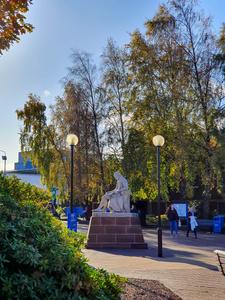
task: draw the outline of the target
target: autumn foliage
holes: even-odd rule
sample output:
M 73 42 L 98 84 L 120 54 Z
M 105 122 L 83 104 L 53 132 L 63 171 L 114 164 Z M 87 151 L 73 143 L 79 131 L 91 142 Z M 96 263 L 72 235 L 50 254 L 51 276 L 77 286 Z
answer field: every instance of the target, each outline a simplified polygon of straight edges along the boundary
M 0 0 L 0 53 L 1 55 L 3 50 L 8 50 L 13 42 L 19 42 L 20 38 L 20 35 L 24 34 L 28 32 L 32 32 L 33 28 L 32 24 L 26 23 L 26 18 L 24 14 L 28 12 L 29 5 L 32 4 L 32 0 Z

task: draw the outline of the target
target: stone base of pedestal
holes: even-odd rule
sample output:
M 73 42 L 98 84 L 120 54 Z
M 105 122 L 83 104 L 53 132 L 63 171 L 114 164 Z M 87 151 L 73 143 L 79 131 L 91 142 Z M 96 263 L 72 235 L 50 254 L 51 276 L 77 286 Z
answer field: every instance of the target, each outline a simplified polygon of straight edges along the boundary
M 147 249 L 148 247 L 144 240 L 139 220 L 137 214 L 115 213 L 94 213 L 90 220 L 86 248 L 93 249 L 103 248 L 126 249 Z

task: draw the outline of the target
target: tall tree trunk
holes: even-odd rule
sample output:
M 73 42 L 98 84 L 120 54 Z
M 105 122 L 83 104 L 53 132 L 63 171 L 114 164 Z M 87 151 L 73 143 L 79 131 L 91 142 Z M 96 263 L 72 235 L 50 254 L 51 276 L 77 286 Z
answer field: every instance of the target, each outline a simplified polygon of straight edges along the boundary
M 94 121 L 94 126 L 95 138 L 97 149 L 99 159 L 99 163 L 101 178 L 101 184 L 104 191 L 105 183 L 104 172 L 103 157 L 100 144 L 98 128 L 97 115 L 95 106 L 94 95 L 92 89 L 92 87 L 90 87 L 91 94 L 92 108 L 93 115 Z
M 125 174 L 127 174 L 127 163 L 125 157 L 126 153 L 125 152 L 125 137 L 124 128 L 123 113 L 122 102 L 121 100 L 119 87 L 118 86 L 118 91 L 119 99 L 118 97 L 119 103 L 119 117 L 120 121 L 121 135 L 121 140 L 122 156 L 123 156 L 122 161 L 122 167 Z
M 204 140 L 203 147 L 206 151 L 206 159 L 205 163 L 206 165 L 205 172 L 204 176 L 206 176 L 205 185 L 205 191 L 203 209 L 203 217 L 208 219 L 209 213 L 209 201 L 211 197 L 210 181 L 212 173 L 210 161 L 211 159 L 212 153 L 210 150 L 210 130 L 209 119 L 208 98 L 207 100 L 208 94 L 208 85 L 205 86 L 202 82 L 202 77 L 207 75 L 207 79 L 209 82 L 209 74 L 211 70 L 204 69 L 204 73 L 201 75 L 202 70 L 199 71 L 198 60 L 196 55 L 196 51 L 195 46 L 193 39 L 193 33 L 189 22 L 187 26 L 190 37 L 190 42 L 191 42 L 193 62 L 195 79 L 197 86 L 197 96 L 199 97 L 202 114 L 205 130 L 205 135 Z

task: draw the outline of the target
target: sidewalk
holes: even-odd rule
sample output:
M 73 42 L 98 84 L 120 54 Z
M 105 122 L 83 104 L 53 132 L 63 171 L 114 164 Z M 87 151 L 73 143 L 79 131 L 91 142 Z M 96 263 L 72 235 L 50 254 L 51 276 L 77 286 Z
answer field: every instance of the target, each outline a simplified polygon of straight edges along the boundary
M 134 278 L 158 280 L 177 294 L 184 300 L 225 300 L 225 278 L 218 270 L 216 257 L 212 251 L 218 249 L 225 250 L 225 235 L 204 234 L 200 234 L 197 240 L 191 236 L 188 240 L 182 231 L 177 238 L 171 238 L 168 231 L 163 231 L 163 258 L 157 258 L 157 235 L 155 230 L 145 229 L 143 231 L 145 239 L 149 246 L 148 250 L 109 250 L 101 251 L 86 249 L 83 251 L 85 255 L 89 260 L 90 264 L 96 267 L 103 268 L 111 272 L 127 277 Z M 80 226 L 81 231 L 86 231 L 87 227 L 84 225 Z

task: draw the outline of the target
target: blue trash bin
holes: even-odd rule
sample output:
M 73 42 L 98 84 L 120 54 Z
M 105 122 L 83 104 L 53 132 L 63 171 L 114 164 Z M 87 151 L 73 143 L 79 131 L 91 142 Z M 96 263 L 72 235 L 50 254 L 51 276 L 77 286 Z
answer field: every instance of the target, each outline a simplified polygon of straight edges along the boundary
M 218 215 L 214 217 L 213 222 L 213 232 L 216 233 L 221 233 L 224 226 L 224 215 Z

